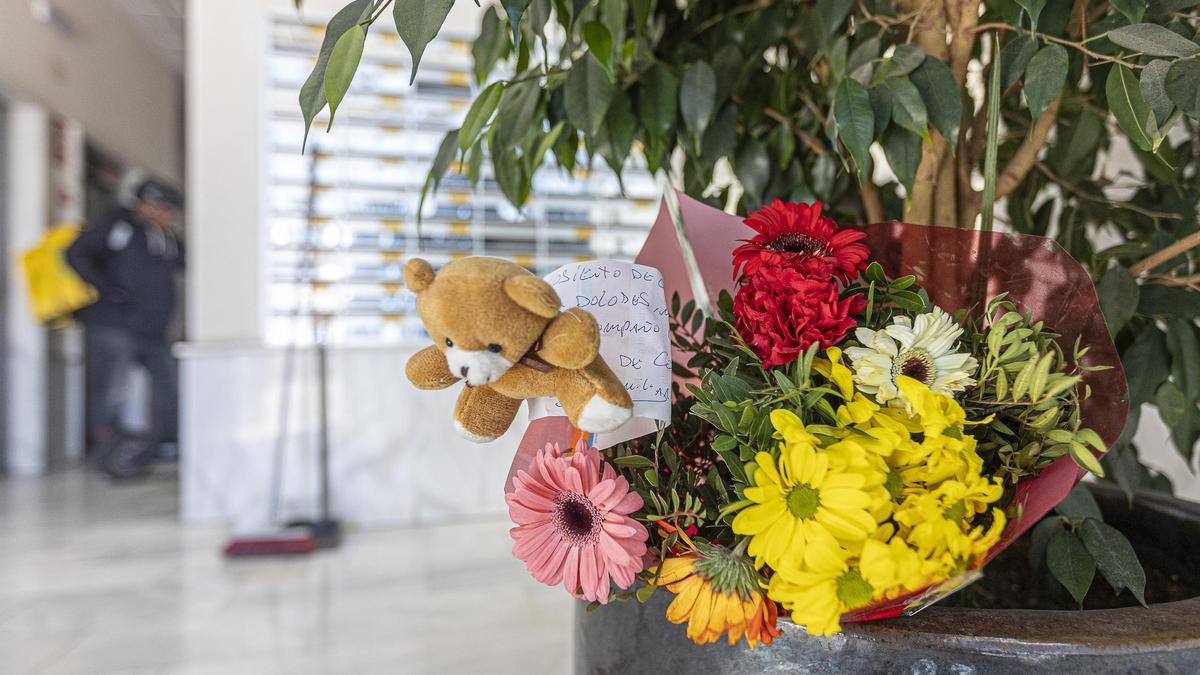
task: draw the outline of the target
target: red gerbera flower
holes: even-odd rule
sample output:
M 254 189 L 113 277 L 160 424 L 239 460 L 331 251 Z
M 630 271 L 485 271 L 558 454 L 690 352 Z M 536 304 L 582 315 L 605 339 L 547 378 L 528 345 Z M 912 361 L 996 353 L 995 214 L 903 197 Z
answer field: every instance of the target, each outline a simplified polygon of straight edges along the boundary
M 763 266 L 738 289 L 734 301 L 735 324 L 738 331 L 767 367 L 790 363 L 816 342 L 824 348 L 838 344 L 857 323 L 851 316 L 865 309 L 866 300 L 859 294 L 840 299 L 837 286 L 831 277 L 813 278 L 796 268 Z
M 734 276 L 752 277 L 762 268 L 768 266 L 782 266 L 800 268 L 813 277 L 833 273 L 846 282 L 865 267 L 869 252 L 867 246 L 859 241 L 866 237 L 865 233 L 850 229 L 839 229 L 833 219 L 822 216 L 823 205 L 820 201 L 810 204 L 777 201 L 750 213 L 744 222 L 760 234 L 733 250 Z

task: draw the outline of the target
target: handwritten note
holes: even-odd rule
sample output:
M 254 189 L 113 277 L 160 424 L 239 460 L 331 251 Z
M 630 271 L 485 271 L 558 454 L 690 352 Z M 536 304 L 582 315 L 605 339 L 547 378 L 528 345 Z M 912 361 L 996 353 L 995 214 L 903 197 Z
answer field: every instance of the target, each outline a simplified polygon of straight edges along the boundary
M 622 381 L 634 403 L 634 418 L 614 431 L 596 435 L 595 446 L 603 448 L 653 432 L 657 429 L 656 421 L 670 422 L 671 363 L 668 312 L 662 278 L 656 268 L 626 262 L 603 260 L 566 264 L 544 277 L 557 291 L 565 307 L 580 307 L 592 313 L 599 324 L 601 336 L 600 354 Z M 555 398 L 530 399 L 530 419 L 565 414 Z

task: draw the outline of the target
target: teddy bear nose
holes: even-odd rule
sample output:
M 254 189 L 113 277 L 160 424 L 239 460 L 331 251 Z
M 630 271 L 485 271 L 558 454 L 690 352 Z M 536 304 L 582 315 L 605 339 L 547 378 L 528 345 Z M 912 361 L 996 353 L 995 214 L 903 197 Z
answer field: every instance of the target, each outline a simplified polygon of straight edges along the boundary
M 467 377 L 469 369 L 469 367 L 467 366 L 463 366 L 460 368 L 460 372 L 462 376 L 463 377 Z

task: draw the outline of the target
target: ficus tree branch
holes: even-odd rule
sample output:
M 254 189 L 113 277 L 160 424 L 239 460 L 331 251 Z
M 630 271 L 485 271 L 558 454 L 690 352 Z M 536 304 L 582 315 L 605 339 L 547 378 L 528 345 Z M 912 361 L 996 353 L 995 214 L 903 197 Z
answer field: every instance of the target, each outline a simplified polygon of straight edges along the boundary
M 1129 268 L 1130 274 L 1136 277 L 1147 272 L 1152 269 L 1193 248 L 1200 246 L 1200 230 L 1190 234 L 1139 261 Z
M 998 177 L 996 185 L 996 195 L 998 199 L 1009 195 L 1024 179 L 1035 164 L 1039 153 L 1044 146 L 1051 130 L 1053 128 L 1062 99 L 1061 92 L 1037 120 L 1020 146 Z

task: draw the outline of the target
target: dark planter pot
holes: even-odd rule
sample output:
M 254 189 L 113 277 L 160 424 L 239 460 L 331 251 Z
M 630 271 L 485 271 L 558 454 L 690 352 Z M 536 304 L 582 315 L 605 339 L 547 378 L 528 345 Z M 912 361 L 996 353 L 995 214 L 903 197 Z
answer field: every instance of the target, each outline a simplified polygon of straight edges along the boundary
M 616 603 L 587 613 L 580 602 L 575 619 L 575 670 L 577 674 L 681 673 L 953 673 L 957 675 L 1042 672 L 1065 673 L 1200 673 L 1200 598 L 1133 608 L 1082 611 L 992 610 L 934 606 L 916 615 L 898 619 L 845 625 L 843 634 L 829 638 L 809 637 L 800 627 L 781 619 L 782 635 L 769 646 L 750 650 L 743 641 L 733 648 L 722 643 L 700 647 L 687 640 L 684 628 L 667 622 L 663 615 L 671 596 L 658 591 L 644 606 L 634 602 Z M 1150 542 L 1183 560 L 1200 561 L 1200 505 L 1156 494 L 1139 495 L 1131 512 L 1119 490 L 1101 484 L 1093 489 L 1108 522 L 1128 535 L 1137 548 L 1139 540 Z

